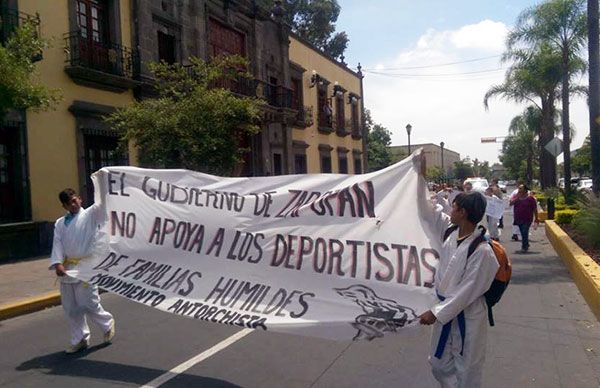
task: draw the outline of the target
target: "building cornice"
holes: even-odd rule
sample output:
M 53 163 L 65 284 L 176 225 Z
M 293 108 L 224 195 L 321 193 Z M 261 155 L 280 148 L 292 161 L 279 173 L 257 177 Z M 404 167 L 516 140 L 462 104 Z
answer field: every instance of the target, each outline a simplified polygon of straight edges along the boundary
M 330 56 L 325 53 L 320 49 L 310 42 L 292 31 L 289 32 L 290 37 L 292 37 L 321 56 L 329 61 L 334 64 L 341 69 L 354 76 L 359 79 L 362 77 L 358 73 L 352 70 L 345 65 L 339 62 L 334 58 Z

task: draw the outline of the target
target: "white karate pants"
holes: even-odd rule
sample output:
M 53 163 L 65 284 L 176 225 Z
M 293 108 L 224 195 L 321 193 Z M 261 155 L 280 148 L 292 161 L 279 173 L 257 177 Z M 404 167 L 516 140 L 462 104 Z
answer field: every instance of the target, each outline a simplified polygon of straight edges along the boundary
M 519 227 L 518 226 L 513 224 L 512 227 L 512 235 L 515 235 L 519 237 L 520 238 L 522 238 Z M 514 207 L 513 209 L 513 220 L 514 218 Z
M 461 336 L 456 317 L 452 322 L 451 332 L 440 360 L 435 355 L 443 325 L 438 322 L 434 323 L 431 342 L 431 350 L 429 359 L 432 369 L 432 373 L 442 388 L 479 388 L 482 384 L 482 373 L 485 359 L 486 343 L 488 321 L 486 308 L 478 308 L 476 315 L 468 314 L 465 318 L 465 337 L 463 354 L 461 357 Z
M 105 333 L 109 330 L 113 322 L 113 316 L 108 312 L 104 310 L 100 303 L 100 298 L 97 287 L 83 282 L 75 283 L 61 283 L 61 302 L 70 328 L 71 336 L 71 345 L 75 345 L 84 339 L 89 341 L 90 335 L 90 331 L 86 319 L 86 315 L 97 325 L 101 328 L 102 332 Z
M 488 227 L 489 234 L 491 238 L 499 239 L 500 235 L 498 225 L 499 220 L 490 216 L 486 216 Z

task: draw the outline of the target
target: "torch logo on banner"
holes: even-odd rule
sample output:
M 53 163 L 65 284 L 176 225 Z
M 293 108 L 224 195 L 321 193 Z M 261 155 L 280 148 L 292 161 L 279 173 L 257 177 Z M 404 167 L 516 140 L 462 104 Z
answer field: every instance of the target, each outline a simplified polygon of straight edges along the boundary
M 353 340 L 363 339 L 370 340 L 376 338 L 383 337 L 385 332 L 395 332 L 400 328 L 410 323 L 417 318 L 413 309 L 399 304 L 395 301 L 379 297 L 371 288 L 363 285 L 353 285 L 346 288 L 333 288 L 338 294 L 357 303 L 365 313 L 357 316 L 351 325 L 358 331 Z

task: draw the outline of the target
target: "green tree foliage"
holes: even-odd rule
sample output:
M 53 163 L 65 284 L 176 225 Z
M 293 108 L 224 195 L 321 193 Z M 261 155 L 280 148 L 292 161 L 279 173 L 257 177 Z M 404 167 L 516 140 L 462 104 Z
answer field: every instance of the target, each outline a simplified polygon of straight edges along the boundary
M 516 179 L 531 183 L 532 179 L 533 171 L 535 171 L 535 165 L 532 165 L 529 170 L 527 157 L 525 155 L 531 152 L 531 147 L 534 137 L 532 133 L 525 131 L 521 131 L 507 137 L 504 141 L 499 159 L 503 165 L 507 170 L 507 175 L 512 179 Z
M 386 167 L 392 164 L 392 155 L 389 147 L 391 143 L 391 132 L 381 125 L 376 123 L 369 132 L 368 137 L 368 164 L 370 171 L 375 171 Z
M 444 173 L 440 167 L 436 166 L 432 166 L 432 167 L 427 168 L 426 176 L 428 180 L 435 182 L 441 182 L 444 177 Z
M 123 133 L 122 139 L 126 143 L 130 141 L 140 148 L 140 162 L 147 166 L 170 168 L 184 168 L 221 175 L 230 175 L 235 166 L 242 161 L 242 155 L 246 150 L 239 146 L 243 143 L 242 139 L 259 132 L 258 123 L 263 102 L 257 98 L 241 97 L 224 88 L 214 87 L 215 84 L 226 84 L 234 82 L 240 77 L 250 79 L 252 75 L 239 69 L 246 69 L 247 61 L 239 56 L 231 56 L 205 62 L 197 58 L 190 58 L 193 67 L 187 68 L 177 64 L 153 63 L 150 68 L 157 82 L 158 97 L 135 102 L 111 115 L 107 119 L 115 128 Z
M 332 57 L 337 59 L 342 55 L 347 47 L 349 40 L 346 32 L 335 32 L 335 24 L 340 14 L 341 8 L 337 0 L 282 0 L 284 11 L 283 19 L 292 29 L 296 33 L 303 38 L 307 40 Z M 261 4 L 268 9 L 272 9 L 277 0 L 261 0 Z
M 454 177 L 459 180 L 463 180 L 469 177 L 474 176 L 472 162 L 467 158 L 461 160 L 454 163 Z
M 589 135 L 585 140 L 581 148 L 578 149 L 575 155 L 572 159 L 572 169 L 578 173 L 580 177 L 591 172 L 591 143 Z
M 510 50 L 521 50 L 530 51 L 544 46 L 548 46 L 559 54 L 560 58 L 561 95 L 562 109 L 562 124 L 565 180 L 569 182 L 571 175 L 570 148 L 570 117 L 569 113 L 570 95 L 574 92 L 582 92 L 584 88 L 571 85 L 572 78 L 579 76 L 586 69 L 580 56 L 586 44 L 587 34 L 587 18 L 585 10 L 585 0 L 547 0 L 531 7 L 522 12 L 517 19 L 514 29 L 509 33 L 507 43 Z M 570 191 L 568 184 L 565 191 Z
M 60 91 L 53 89 L 49 89 L 36 81 L 36 70 L 32 58 L 39 55 L 48 43 L 38 37 L 35 25 L 28 21 L 14 31 L 4 45 L 0 45 L 0 121 L 9 109 L 21 109 L 46 110 L 54 107 L 60 99 Z
M 482 161 L 484 162 L 479 161 L 477 158 L 472 161 L 473 176 L 482 177 L 489 179 L 491 179 L 492 171 L 488 161 Z
M 540 129 L 542 124 L 542 112 L 538 107 L 533 105 L 526 108 L 523 113 L 513 118 L 509 126 L 509 132 L 512 136 L 506 139 L 502 151 L 500 159 L 510 173 L 512 177 L 520 179 L 530 184 L 534 178 L 534 174 L 535 166 L 539 153 L 538 141 Z

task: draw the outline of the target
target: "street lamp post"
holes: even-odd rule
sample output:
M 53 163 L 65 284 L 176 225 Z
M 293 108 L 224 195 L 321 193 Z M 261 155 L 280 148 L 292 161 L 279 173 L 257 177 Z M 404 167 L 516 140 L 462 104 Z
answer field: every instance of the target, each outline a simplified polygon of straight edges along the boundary
M 441 169 L 443 174 L 443 178 L 445 178 L 444 161 L 444 147 L 445 143 L 442 141 L 441 143 L 440 141 L 441 155 Z
M 412 128 L 411 124 L 407 124 L 406 127 L 406 129 L 408 137 L 408 152 L 409 156 L 411 154 L 410 137 L 411 132 Z

